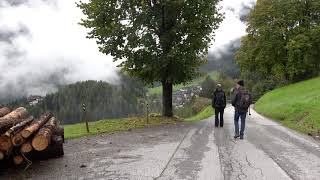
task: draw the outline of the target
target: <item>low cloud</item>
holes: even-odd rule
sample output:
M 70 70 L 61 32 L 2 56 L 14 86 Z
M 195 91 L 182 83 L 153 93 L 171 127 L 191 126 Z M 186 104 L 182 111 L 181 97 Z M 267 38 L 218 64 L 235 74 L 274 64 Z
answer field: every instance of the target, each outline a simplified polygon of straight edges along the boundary
M 118 81 L 116 64 L 112 62 L 112 57 L 100 53 L 94 40 L 86 39 L 87 30 L 78 24 L 82 15 L 81 10 L 77 8 L 75 4 L 76 0 L 0 0 L 0 7 L 0 99 L 10 99 L 33 94 L 43 95 L 56 90 L 57 86 L 83 80 L 104 80 L 114 83 Z
M 256 0 L 224 0 L 221 2 L 222 10 L 225 14 L 225 18 L 216 32 L 215 40 L 209 50 L 211 54 L 215 54 L 217 56 L 221 56 L 220 52 L 225 53 L 229 49 L 225 47 L 230 47 L 230 44 L 237 43 L 233 45 L 236 46 L 240 46 L 238 39 L 239 39 L 243 36 L 246 35 L 246 24 L 244 20 L 246 16 L 250 11 L 251 7 L 252 9 L 256 2 Z

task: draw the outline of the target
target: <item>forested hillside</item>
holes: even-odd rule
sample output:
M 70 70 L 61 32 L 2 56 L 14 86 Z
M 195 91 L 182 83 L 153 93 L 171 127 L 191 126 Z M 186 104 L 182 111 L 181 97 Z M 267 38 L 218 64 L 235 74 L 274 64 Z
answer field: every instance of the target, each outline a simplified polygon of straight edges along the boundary
M 77 123 L 83 119 L 82 103 L 86 103 L 86 117 L 91 121 L 107 118 L 117 118 L 128 117 L 128 116 L 141 114 L 143 110 L 140 100 L 145 96 L 146 91 L 142 85 L 135 81 L 126 77 L 122 77 L 120 85 L 112 85 L 108 83 L 100 81 L 90 81 L 80 82 L 62 87 L 57 92 L 46 96 L 38 103 L 34 105 L 30 104 L 31 99 L 27 98 L 18 100 L 9 104 L 10 107 L 15 107 L 23 105 L 27 107 L 31 114 L 38 115 L 45 111 L 52 111 L 58 119 L 62 121 L 65 124 Z
M 246 20 L 248 25 L 247 34 L 241 41 L 241 46 L 236 55 L 236 59 L 240 67 L 242 76 L 246 81 L 247 86 L 251 87 L 255 97 L 260 97 L 266 92 L 275 88 L 281 86 L 319 76 L 320 66 L 319 60 L 320 54 L 320 18 L 319 14 L 320 10 L 320 0 L 314 0 L 302 1 L 284 0 L 278 1 L 260 0 L 249 14 Z

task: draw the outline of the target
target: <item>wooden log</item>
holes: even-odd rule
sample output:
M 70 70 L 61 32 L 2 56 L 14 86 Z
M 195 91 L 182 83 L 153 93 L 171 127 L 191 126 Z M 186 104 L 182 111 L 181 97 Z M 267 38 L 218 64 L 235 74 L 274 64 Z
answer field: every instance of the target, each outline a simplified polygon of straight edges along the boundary
M 21 131 L 21 134 L 23 138 L 27 138 L 29 137 L 45 124 L 52 116 L 52 113 L 45 113 L 47 114 L 43 114 L 37 121 L 35 121 L 30 125 L 25 128 Z
M 22 122 L 24 118 L 27 118 L 28 114 L 27 110 L 25 108 L 21 107 L 18 108 L 6 115 L 0 118 L 0 132 L 1 134 L 5 132 L 14 125 L 19 123 Z
M 23 120 L 23 121 L 12 127 L 8 130 L 6 131 L 5 136 L 12 137 L 10 136 L 17 133 L 21 130 L 25 127 L 25 126 L 29 124 L 34 120 L 33 116 L 31 116 L 27 118 Z
M 21 155 L 17 155 L 13 157 L 14 164 L 17 165 L 21 165 L 22 164 L 24 160 L 22 156 Z
M 51 141 L 52 136 L 55 131 L 57 127 L 57 122 L 55 118 L 53 116 L 39 131 L 35 136 L 32 141 L 32 145 L 34 149 L 38 151 L 42 151 L 46 149 L 49 145 Z
M 8 151 L 11 149 L 12 145 L 10 137 L 4 136 L 0 136 L 0 150 L 7 152 Z
M 0 117 L 2 117 L 10 113 L 12 111 L 10 109 L 6 107 L 2 107 L 1 109 L 0 107 Z
M 4 159 L 5 155 L 5 153 L 1 151 L 0 152 L 0 161 Z
M 22 145 L 20 149 L 21 152 L 24 153 L 28 153 L 32 151 L 33 149 L 32 145 L 30 141 L 28 141 L 23 144 Z
M 11 141 L 13 146 L 20 146 L 24 143 L 25 143 L 27 139 L 23 137 L 22 138 L 21 132 L 17 133 L 16 135 L 12 136 Z
M 65 139 L 64 136 L 64 128 L 59 126 L 56 128 L 56 132 L 55 130 L 54 135 L 59 136 L 61 136 L 63 140 L 63 143 Z
M 31 154 L 32 159 L 45 160 L 51 158 L 56 158 L 60 157 L 64 155 L 63 144 L 63 140 L 62 136 L 54 135 L 52 137 L 51 143 L 48 147 L 48 148 L 42 151 L 32 151 Z

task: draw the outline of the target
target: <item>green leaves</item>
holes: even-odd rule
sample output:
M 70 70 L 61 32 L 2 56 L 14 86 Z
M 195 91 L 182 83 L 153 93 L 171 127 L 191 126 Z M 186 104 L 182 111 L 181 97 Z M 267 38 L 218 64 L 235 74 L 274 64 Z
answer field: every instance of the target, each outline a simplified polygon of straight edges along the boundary
M 258 0 L 255 7 L 248 16 L 248 26 L 247 30 L 248 34 L 242 41 L 242 45 L 236 56 L 242 72 L 250 72 L 259 74 L 260 79 L 272 79 L 278 81 L 295 81 L 318 75 L 320 68 L 318 57 L 320 57 L 319 45 L 319 38 L 320 18 L 319 14 L 320 10 L 319 0 L 308 0 L 304 1 L 296 0 Z
M 88 3 L 79 2 L 78 6 L 83 12 L 86 18 L 82 20 L 80 24 L 89 29 L 88 38 L 96 39 L 99 49 L 102 53 L 112 55 L 116 61 L 121 61 L 120 67 L 130 75 L 141 78 L 146 83 L 152 83 L 156 81 L 166 81 L 175 84 L 184 83 L 194 78 L 199 66 L 203 61 L 203 55 L 207 53 L 208 47 L 214 36 L 214 32 L 222 20 L 222 15 L 219 11 L 218 3 L 221 0 L 142 0 L 138 1 L 128 0 L 92 0 Z

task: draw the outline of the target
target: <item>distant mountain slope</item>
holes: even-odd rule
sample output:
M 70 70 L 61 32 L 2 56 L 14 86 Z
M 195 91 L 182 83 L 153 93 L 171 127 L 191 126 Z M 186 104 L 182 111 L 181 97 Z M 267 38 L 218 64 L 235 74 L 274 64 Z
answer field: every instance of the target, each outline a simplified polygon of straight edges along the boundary
M 269 117 L 279 120 L 282 123 L 292 128 L 300 131 L 306 133 L 311 134 L 315 136 L 320 135 L 320 77 L 301 82 L 277 89 L 266 94 L 257 102 L 255 107 L 258 112 Z
M 91 121 L 109 118 L 120 118 L 137 115 L 141 114 L 144 109 L 138 99 L 145 97 L 146 90 L 143 86 L 129 78 L 123 77 L 120 85 L 112 85 L 106 82 L 98 81 L 86 81 L 68 85 L 61 87 L 57 92 L 46 96 L 37 103 L 31 103 L 29 98 L 21 99 L 10 103 L 9 106 L 13 107 L 22 106 L 20 105 L 26 106 L 31 113 L 37 116 L 46 111 L 52 111 L 58 119 L 62 121 L 65 124 L 71 124 L 81 122 L 83 119 L 82 103 L 86 103 L 86 115 L 89 121 Z

